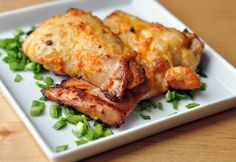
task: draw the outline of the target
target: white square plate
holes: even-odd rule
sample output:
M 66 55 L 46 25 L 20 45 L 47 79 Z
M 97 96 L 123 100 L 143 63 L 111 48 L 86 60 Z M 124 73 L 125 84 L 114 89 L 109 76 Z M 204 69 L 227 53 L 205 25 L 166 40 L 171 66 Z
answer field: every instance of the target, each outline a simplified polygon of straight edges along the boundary
M 114 135 L 94 141 L 84 145 L 77 147 L 74 142 L 76 139 L 71 132 L 72 127 L 68 126 L 61 131 L 55 131 L 52 127 L 56 120 L 50 118 L 47 110 L 41 117 L 30 117 L 29 110 L 32 100 L 37 99 L 41 96 L 40 89 L 34 83 L 33 74 L 30 72 L 18 72 L 23 76 L 24 80 L 18 84 L 14 82 L 15 73 L 10 71 L 7 64 L 0 60 L 0 74 L 1 82 L 0 86 L 2 90 L 12 106 L 18 114 L 49 159 L 53 161 L 75 161 L 136 140 L 152 134 L 157 133 L 184 123 L 192 121 L 236 106 L 236 73 L 235 69 L 210 47 L 206 45 L 203 56 L 202 63 L 205 71 L 208 75 L 207 79 L 202 80 L 207 83 L 208 87 L 206 91 L 198 95 L 194 100 L 202 105 L 198 107 L 190 110 L 183 106 L 192 101 L 188 100 L 180 102 L 179 109 L 176 114 L 172 115 L 175 111 L 170 104 L 165 102 L 163 96 L 155 98 L 165 104 L 163 111 L 155 109 L 150 113 L 146 113 L 151 116 L 151 120 L 143 120 L 137 114 L 132 114 L 119 129 L 113 129 Z M 182 30 L 187 27 L 157 2 L 154 0 L 68 0 L 62 0 L 8 12 L 0 14 L 0 37 L 2 38 L 11 36 L 12 31 L 16 29 L 26 29 L 47 19 L 51 16 L 55 14 L 64 12 L 71 7 L 84 9 L 90 11 L 101 18 L 103 18 L 117 8 L 138 16 L 146 20 L 161 23 L 167 26 L 176 28 Z M 64 152 L 56 153 L 55 147 L 63 144 L 69 144 L 70 149 Z M 61 78 L 49 73 L 46 73 L 55 79 L 58 84 Z

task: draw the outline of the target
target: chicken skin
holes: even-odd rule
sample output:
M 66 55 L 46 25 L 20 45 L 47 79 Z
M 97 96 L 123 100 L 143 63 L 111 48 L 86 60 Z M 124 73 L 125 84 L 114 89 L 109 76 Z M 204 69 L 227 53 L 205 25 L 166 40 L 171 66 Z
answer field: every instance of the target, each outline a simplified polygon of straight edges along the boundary
M 198 35 L 190 33 L 187 31 L 181 32 L 175 29 L 171 28 L 167 28 L 160 24 L 147 22 L 129 14 L 121 11 L 115 11 L 108 16 L 107 16 L 103 22 L 111 29 L 113 33 L 120 37 L 123 42 L 137 52 L 137 59 L 140 64 L 144 67 L 146 75 L 148 79 L 148 84 L 150 85 L 147 91 L 149 91 L 147 96 L 151 96 L 160 94 L 166 92 L 169 87 L 174 89 L 191 90 L 198 88 L 200 85 L 200 78 L 196 75 L 195 70 L 200 61 L 201 53 L 204 47 L 204 45 L 197 36 Z
M 187 90 L 191 90 L 199 88 L 201 83 L 199 78 L 195 72 L 196 67 L 198 66 L 204 45 L 197 36 L 198 35 L 190 33 L 187 31 L 181 32 L 175 29 L 165 27 L 159 24 L 150 23 L 128 14 L 121 11 L 115 11 L 104 20 L 104 24 L 108 26 L 125 44 L 137 52 L 136 60 L 144 69 L 146 78 L 145 81 L 134 88 L 125 92 L 124 99 L 120 102 L 114 102 L 106 98 L 100 89 L 81 79 L 71 78 L 65 81 L 60 85 L 44 89 L 43 94 L 48 98 L 59 103 L 72 107 L 87 114 L 93 119 L 102 121 L 107 124 L 112 126 L 121 124 L 132 111 L 140 101 L 158 95 L 165 93 L 169 88 Z
M 23 51 L 31 60 L 41 64 L 47 69 L 58 75 L 65 75 L 81 77 L 101 89 L 105 96 L 114 101 L 121 101 L 126 89 L 132 89 L 144 81 L 144 77 L 142 73 L 140 65 L 135 61 L 136 53 L 128 47 L 116 36 L 112 33 L 110 29 L 103 24 L 101 20 L 91 14 L 91 13 L 76 9 L 70 9 L 64 14 L 57 15 L 52 17 L 37 28 L 25 41 L 23 45 Z

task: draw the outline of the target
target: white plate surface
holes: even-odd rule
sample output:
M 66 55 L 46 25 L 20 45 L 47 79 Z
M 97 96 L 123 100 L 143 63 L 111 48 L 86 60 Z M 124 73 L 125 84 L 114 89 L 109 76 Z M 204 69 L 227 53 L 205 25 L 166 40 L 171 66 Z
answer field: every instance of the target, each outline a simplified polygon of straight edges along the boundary
M 155 98 L 164 104 L 164 112 L 156 109 L 147 114 L 151 116 L 151 120 L 144 120 L 135 114 L 130 115 L 124 124 L 118 129 L 113 129 L 114 135 L 94 141 L 84 145 L 77 147 L 74 142 L 76 139 L 71 132 L 72 126 L 68 126 L 61 131 L 55 131 L 52 127 L 56 120 L 50 118 L 47 109 L 41 117 L 30 117 L 29 110 L 32 100 L 37 99 L 41 96 L 40 89 L 34 83 L 33 74 L 30 72 L 16 72 L 23 76 L 24 80 L 19 83 L 15 83 L 14 80 L 16 73 L 10 71 L 7 64 L 0 60 L 0 86 L 2 91 L 38 143 L 50 160 L 55 161 L 75 161 L 136 140 L 152 134 L 157 133 L 184 123 L 192 121 L 236 106 L 236 73 L 235 69 L 210 47 L 206 44 L 202 61 L 205 72 L 208 74 L 208 78 L 202 80 L 208 84 L 207 90 L 197 95 L 194 101 L 202 105 L 198 107 L 190 110 L 183 106 L 193 101 L 191 100 L 181 101 L 177 113 L 170 116 L 175 111 L 170 103 L 166 103 L 163 96 Z M 64 12 L 71 7 L 84 9 L 90 11 L 101 18 L 103 18 L 117 8 L 138 16 L 146 20 L 161 23 L 167 26 L 176 28 L 182 30 L 187 27 L 182 23 L 157 2 L 153 0 L 66 0 L 62 0 L 13 11 L 0 14 L 0 38 L 12 36 L 11 32 L 17 29 L 26 29 L 34 25 L 42 22 L 51 16 L 55 14 Z M 55 147 L 64 144 L 69 144 L 70 149 L 64 152 L 58 153 L 55 152 Z M 61 78 L 49 73 L 44 75 L 52 76 L 58 84 Z

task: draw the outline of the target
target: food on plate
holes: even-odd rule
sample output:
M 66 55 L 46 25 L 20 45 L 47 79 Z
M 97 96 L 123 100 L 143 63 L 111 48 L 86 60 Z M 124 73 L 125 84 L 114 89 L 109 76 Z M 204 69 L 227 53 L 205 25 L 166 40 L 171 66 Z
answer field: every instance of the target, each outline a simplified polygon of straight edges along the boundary
M 89 12 L 77 9 L 69 9 L 66 13 L 53 16 L 42 24 L 31 34 L 27 37 L 23 44 L 23 52 L 33 61 L 42 64 L 46 70 L 47 69 L 58 75 L 65 75 L 81 77 L 97 87 L 103 92 L 106 97 L 113 101 L 121 101 L 126 89 L 132 89 L 144 81 L 144 76 L 140 65 L 135 60 L 136 56 L 136 52 L 132 50 L 121 41 L 118 37 L 113 34 L 109 28 L 105 26 L 101 20 Z
M 88 82 L 82 78 L 70 78 L 64 81 L 59 85 L 42 90 L 43 94 L 49 99 L 65 105 L 70 106 L 86 114 L 95 120 L 99 120 L 111 126 L 120 125 L 136 106 L 140 101 L 158 95 L 165 93 L 168 89 L 189 90 L 193 90 L 199 88 L 201 84 L 200 78 L 198 76 L 194 71 L 199 63 L 201 55 L 204 45 L 196 35 L 188 32 L 186 30 L 182 32 L 172 28 L 168 28 L 156 23 L 150 23 L 121 11 L 115 11 L 104 20 L 104 22 L 112 31 L 116 35 L 128 46 L 138 53 L 137 54 L 134 63 L 141 66 L 144 70 L 146 78 L 144 82 L 129 90 L 125 91 L 123 100 L 119 102 L 115 102 L 106 97 L 100 88 Z

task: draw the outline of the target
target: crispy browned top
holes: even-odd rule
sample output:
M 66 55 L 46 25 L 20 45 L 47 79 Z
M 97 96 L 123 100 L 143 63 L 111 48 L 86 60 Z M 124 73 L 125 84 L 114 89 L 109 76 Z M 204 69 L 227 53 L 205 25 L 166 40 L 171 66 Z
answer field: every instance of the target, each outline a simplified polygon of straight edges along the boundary
M 128 47 L 117 37 L 111 32 L 109 28 L 104 25 L 101 20 L 91 14 L 91 13 L 76 9 L 71 9 L 64 14 L 60 14 L 52 17 L 46 21 L 35 30 L 25 41 L 23 45 L 23 50 L 30 59 L 41 64 L 47 69 L 57 74 L 61 75 L 66 74 L 72 76 L 81 76 L 85 79 L 101 89 L 107 97 L 115 101 L 120 101 L 126 88 L 131 89 L 143 82 L 144 79 L 140 69 L 141 68 L 134 60 L 137 54 Z

